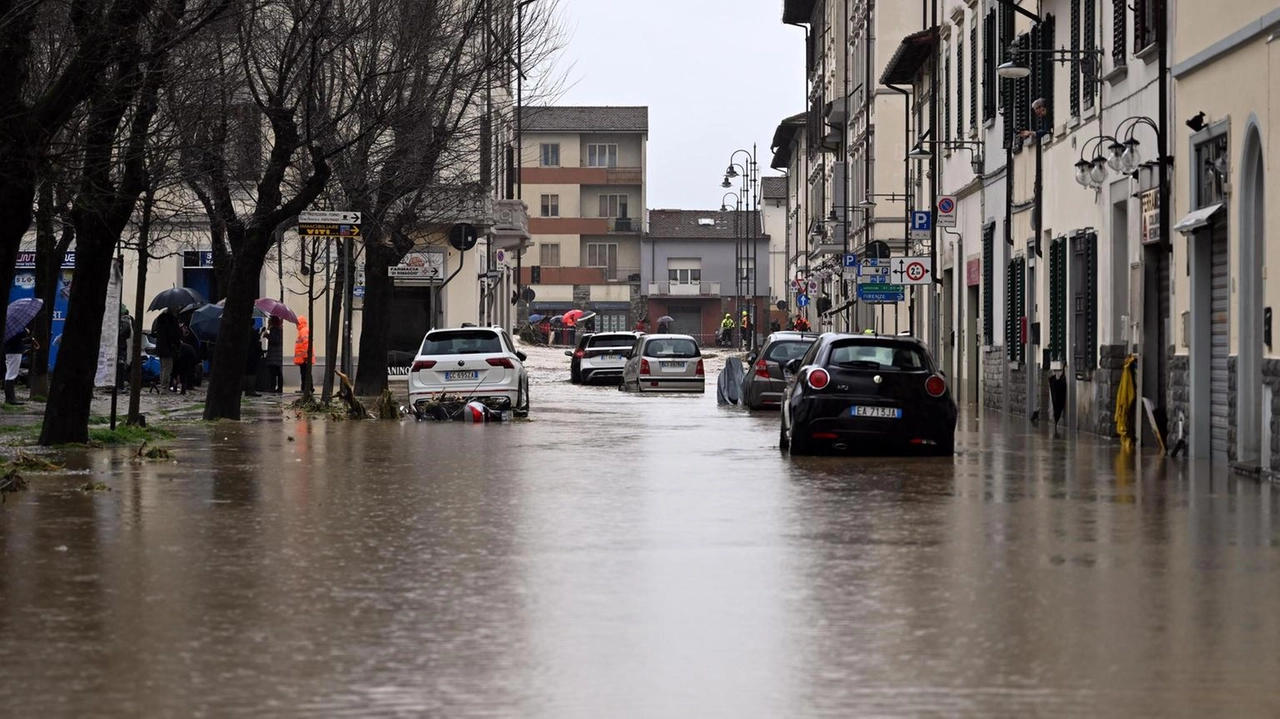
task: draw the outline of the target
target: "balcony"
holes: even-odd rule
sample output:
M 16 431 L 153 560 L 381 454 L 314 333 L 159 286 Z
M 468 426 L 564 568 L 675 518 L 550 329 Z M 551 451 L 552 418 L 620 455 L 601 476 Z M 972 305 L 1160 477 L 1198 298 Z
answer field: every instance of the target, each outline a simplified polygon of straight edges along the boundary
M 606 184 L 613 185 L 639 185 L 643 184 L 643 177 L 644 173 L 642 168 L 607 168 L 606 177 Z
M 643 231 L 643 221 L 639 218 L 608 218 L 608 233 L 639 233 Z
M 679 297 L 683 296 L 698 297 L 718 297 L 721 293 L 721 282 L 700 282 L 692 283 L 650 282 L 648 286 L 648 296 L 662 296 Z
M 535 184 L 602 185 L 643 185 L 644 169 L 639 167 L 616 167 L 612 168 L 600 167 L 553 167 L 527 166 L 520 169 L 520 182 L 526 185 Z

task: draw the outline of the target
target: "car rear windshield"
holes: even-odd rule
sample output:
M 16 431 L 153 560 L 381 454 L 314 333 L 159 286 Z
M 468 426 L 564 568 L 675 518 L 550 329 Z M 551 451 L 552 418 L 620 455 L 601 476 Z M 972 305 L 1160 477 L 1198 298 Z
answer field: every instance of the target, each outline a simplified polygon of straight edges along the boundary
M 830 353 L 828 365 L 849 368 L 861 368 L 881 370 L 919 371 L 928 367 L 925 355 L 918 347 L 908 344 L 889 341 L 852 341 L 833 344 Z
M 425 339 L 419 354 L 426 355 L 474 354 L 501 353 L 503 349 L 500 340 L 495 332 L 487 330 L 460 330 L 432 333 Z
M 604 347 L 625 348 L 630 348 L 635 342 L 635 337 L 632 335 L 594 335 L 589 339 L 587 347 L 591 348 Z
M 765 353 L 765 359 L 769 361 L 780 363 L 785 363 L 793 359 L 799 358 L 803 356 L 811 345 L 814 340 L 805 340 L 801 341 L 789 341 L 777 342 L 769 346 Z
M 689 339 L 677 338 L 651 340 L 645 347 L 644 355 L 650 357 L 692 358 L 700 356 L 699 348 L 695 342 Z

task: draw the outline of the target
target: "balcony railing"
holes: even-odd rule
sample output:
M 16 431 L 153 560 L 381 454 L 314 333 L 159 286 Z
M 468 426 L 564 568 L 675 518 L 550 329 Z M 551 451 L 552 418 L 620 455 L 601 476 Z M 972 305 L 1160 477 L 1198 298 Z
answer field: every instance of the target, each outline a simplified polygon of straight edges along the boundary
M 609 282 L 625 282 L 632 281 L 639 282 L 640 268 L 628 268 L 616 267 L 612 268 L 604 267 L 596 267 L 603 275 L 605 280 Z
M 648 295 L 653 296 L 693 296 L 712 297 L 719 296 L 721 292 L 721 282 L 703 282 L 683 283 L 657 282 L 648 284 Z
M 616 167 L 614 168 L 607 168 L 607 183 L 611 185 L 640 185 L 643 181 L 643 170 L 640 168 L 628 168 Z
M 637 233 L 642 232 L 643 221 L 639 218 L 608 218 L 608 231 L 612 233 Z

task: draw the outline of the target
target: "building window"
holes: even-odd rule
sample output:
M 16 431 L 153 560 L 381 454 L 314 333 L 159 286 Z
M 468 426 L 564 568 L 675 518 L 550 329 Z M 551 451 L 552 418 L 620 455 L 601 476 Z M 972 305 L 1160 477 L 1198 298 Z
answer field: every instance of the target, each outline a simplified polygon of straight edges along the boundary
M 974 18 L 970 18 L 970 31 L 969 86 L 969 125 L 972 131 L 976 133 L 978 129 L 978 53 L 978 39 L 977 24 Z
M 1156 42 L 1155 32 L 1160 10 L 1160 0 L 1134 0 L 1133 4 L 1134 12 L 1134 52 L 1140 52 Z
M 542 143 L 540 151 L 540 165 L 546 167 L 560 167 L 560 145 L 557 143 Z
M 1049 325 L 1048 348 L 1051 361 L 1066 362 L 1066 238 L 1059 237 L 1050 242 L 1049 257 Z
M 1030 107 L 1032 100 L 1030 92 L 1033 80 L 1031 76 L 1006 82 L 1013 85 L 1012 129 L 1016 132 L 1032 129 Z M 1028 36 L 1024 34 L 1019 36 L 1014 45 L 1023 57 L 1029 57 L 1021 52 L 1029 48 L 1030 44 Z M 1028 60 L 1034 72 L 1039 56 Z M 1013 148 L 1016 153 L 1022 149 L 1022 142 L 1015 142 Z
M 617 243 L 587 243 L 587 266 L 604 270 L 607 279 L 616 279 L 618 247 Z
M 539 257 L 541 266 L 552 267 L 558 267 L 561 265 L 560 256 L 560 245 L 557 243 L 548 243 L 539 245 Z
M 543 194 L 541 197 L 541 217 L 559 217 L 559 196 L 555 194 Z
M 1025 305 L 1025 282 L 1026 260 L 1023 256 L 1010 261 L 1007 267 L 1006 288 L 1006 322 L 1005 333 L 1006 357 L 1009 362 L 1025 362 L 1025 346 L 1022 340 L 1022 322 Z
M 738 275 L 739 281 L 743 283 L 743 289 L 748 290 L 752 289 L 750 284 L 754 274 L 755 264 L 755 258 L 749 254 L 738 258 Z
M 628 195 L 623 194 L 619 195 L 599 195 L 599 217 L 610 218 L 629 218 L 628 209 Z
M 1032 71 L 1030 93 L 1032 100 L 1039 99 L 1045 100 L 1045 115 L 1041 117 L 1031 116 L 1033 125 L 1030 129 L 1051 132 L 1054 125 L 1054 59 L 1050 51 L 1054 49 L 1056 20 L 1053 15 L 1046 15 L 1041 23 L 1031 30 L 1031 47 L 1045 51 L 1030 59 Z
M 1070 0 L 1070 49 L 1077 58 L 1081 48 L 1081 0 Z M 1075 63 L 1070 63 L 1070 82 L 1069 86 L 1070 112 L 1072 117 L 1079 117 L 1081 113 L 1080 92 L 1080 73 Z
M 993 8 L 988 13 L 984 21 L 984 70 L 983 93 L 983 121 L 989 121 L 994 118 L 996 110 L 996 97 L 998 78 L 995 71 L 1000 61 L 999 45 L 997 35 L 997 21 L 996 12 Z
M 615 144 L 588 144 L 587 151 L 588 167 L 606 167 L 610 168 L 617 167 L 618 163 L 618 146 Z
M 1112 0 L 1113 19 L 1113 33 L 1111 54 L 1113 66 L 1118 67 L 1127 65 L 1127 24 L 1128 0 Z
M 949 52 L 949 48 L 943 47 L 943 83 L 942 92 L 943 138 L 948 141 L 952 140 L 951 92 L 951 57 Z
M 696 284 L 701 282 L 701 260 L 694 258 L 668 258 L 668 279 L 671 284 Z
M 964 79 L 965 67 L 964 56 L 965 46 L 962 38 L 957 44 L 956 54 L 955 73 L 956 81 L 955 85 L 956 89 L 955 97 L 956 103 L 956 133 L 958 139 L 963 139 L 965 131 L 965 108 L 963 95 L 965 84 Z M 960 27 L 958 31 L 961 38 L 964 36 Z
M 983 323 L 982 328 L 984 345 L 990 346 L 994 344 L 994 281 L 995 223 L 991 222 L 984 226 L 982 237 L 983 248 L 982 267 L 982 281 Z
M 1085 54 L 1073 69 L 1073 75 L 1082 75 L 1083 91 L 1082 103 L 1085 109 L 1092 109 L 1095 103 L 1096 91 L 1096 73 L 1094 65 L 1098 60 L 1094 53 L 1097 49 L 1097 23 L 1096 12 L 1097 0 L 1085 0 L 1083 12 L 1083 47 Z
M 1096 368 L 1097 360 L 1097 333 L 1096 304 L 1097 298 L 1096 273 L 1097 269 L 1096 246 L 1096 233 L 1081 233 L 1073 238 L 1072 247 L 1073 253 L 1071 270 L 1074 289 L 1072 306 L 1074 310 L 1073 335 L 1073 356 L 1077 377 Z

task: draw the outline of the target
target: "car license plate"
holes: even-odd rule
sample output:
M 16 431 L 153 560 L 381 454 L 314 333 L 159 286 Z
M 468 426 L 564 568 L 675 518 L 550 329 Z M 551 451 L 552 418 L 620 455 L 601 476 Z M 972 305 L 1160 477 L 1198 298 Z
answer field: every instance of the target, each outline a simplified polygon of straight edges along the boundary
M 660 361 L 660 367 L 664 370 L 683 371 L 686 366 L 686 362 L 666 361 Z
M 603 360 L 614 361 L 622 359 L 621 355 L 604 355 L 602 358 Z
M 898 408 L 869 406 L 854 406 L 849 409 L 852 416 L 874 418 L 897 419 L 902 417 L 902 410 Z
M 470 380 L 478 379 L 478 371 L 451 371 L 445 372 L 445 381 Z

